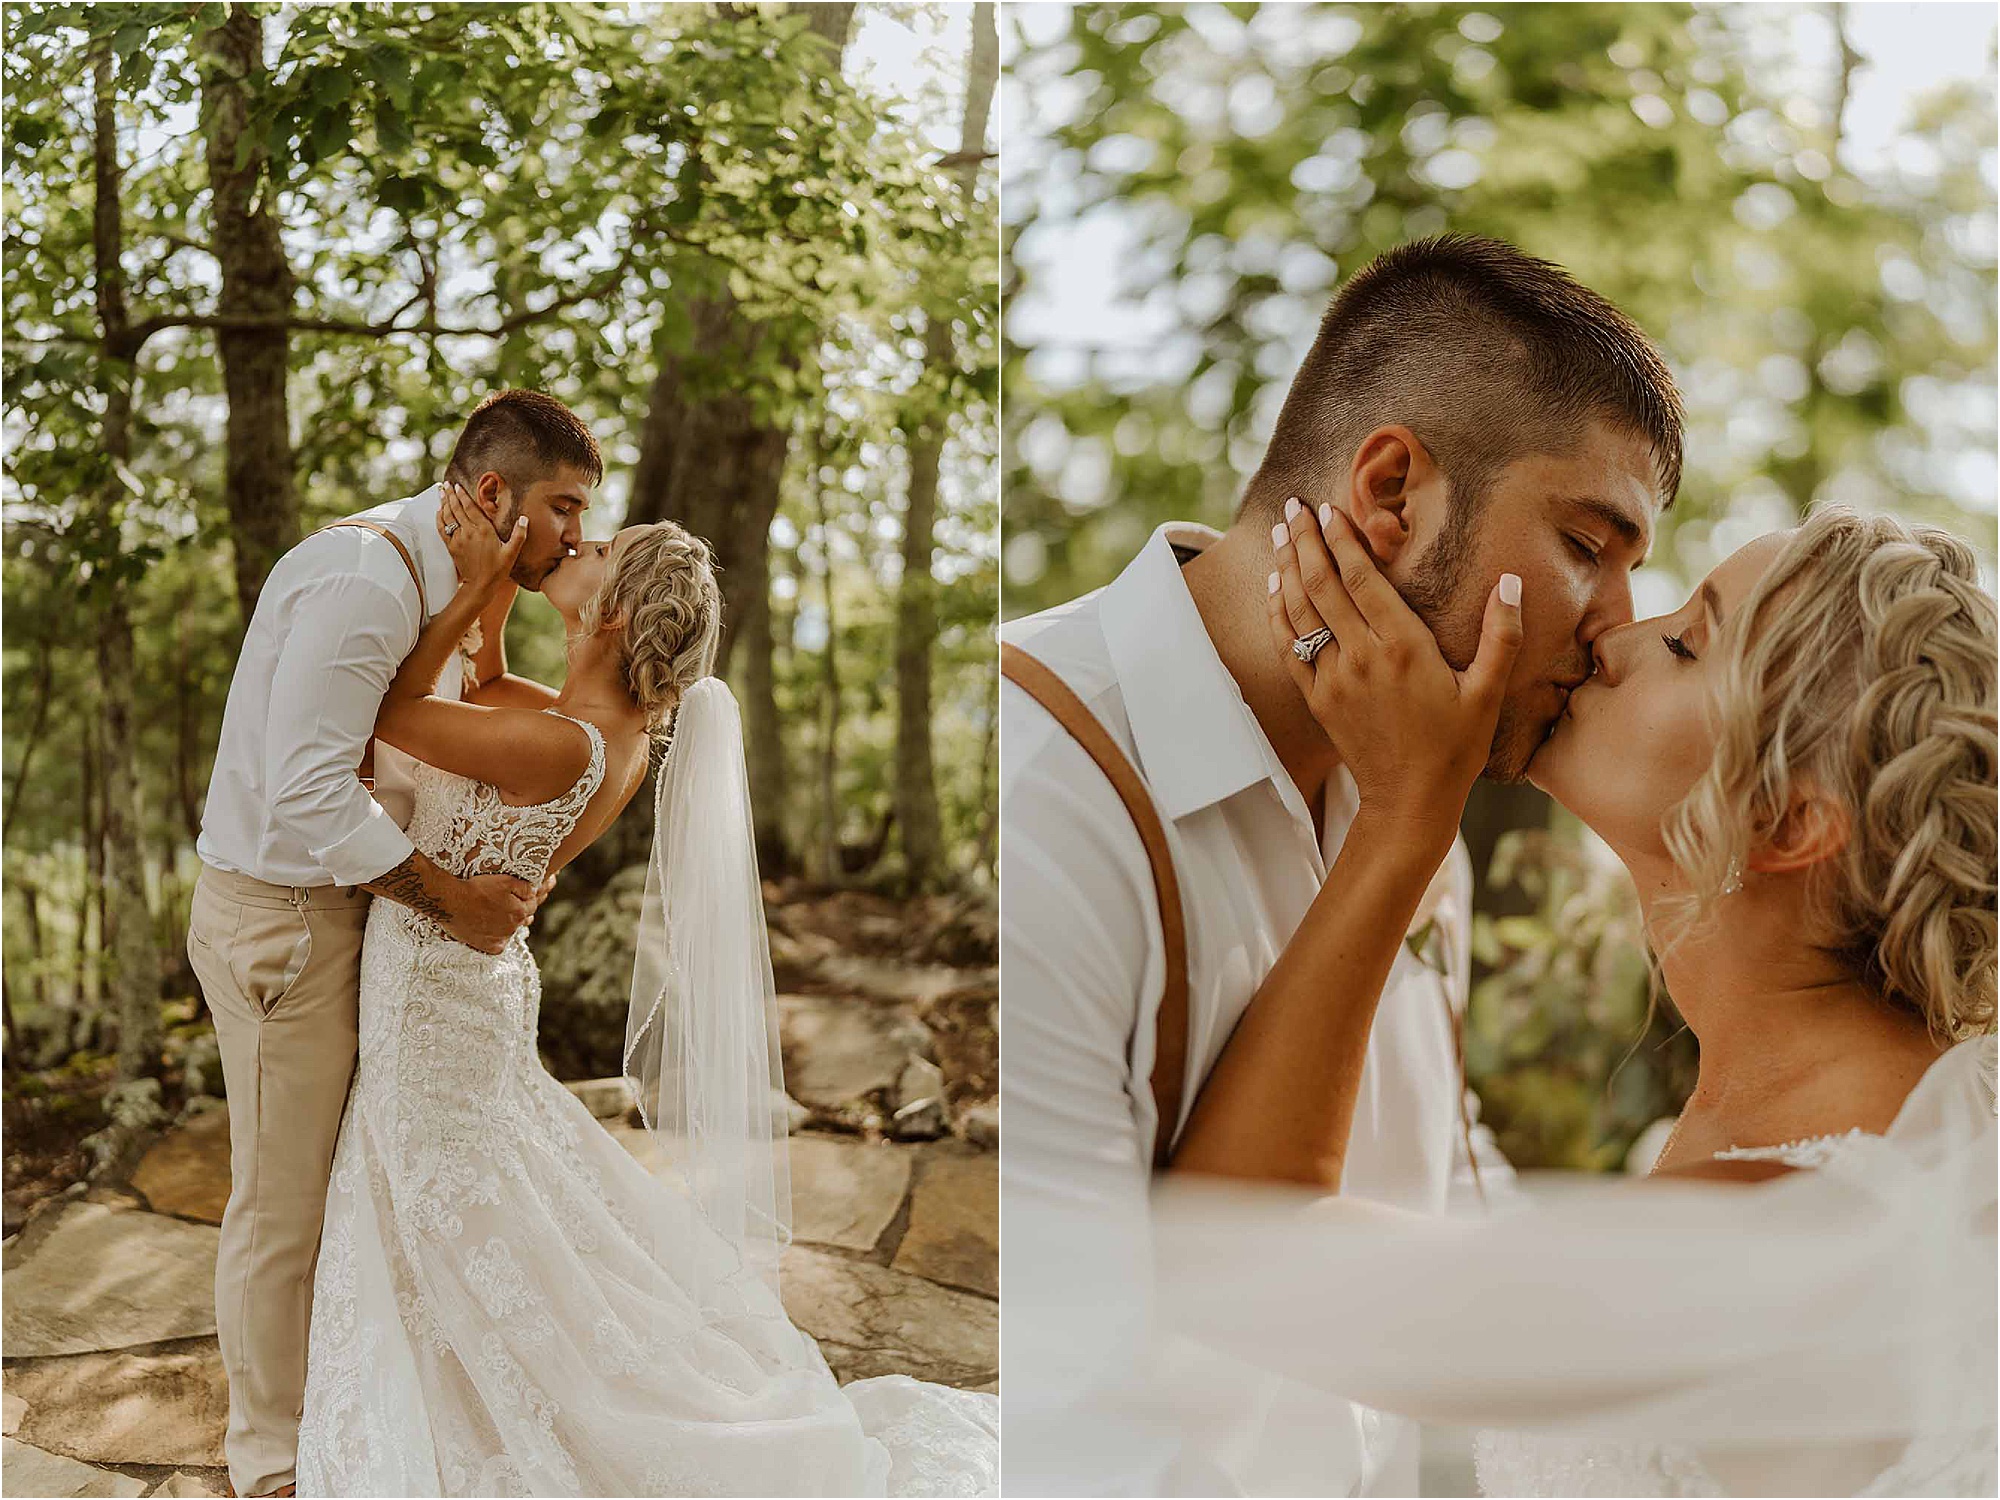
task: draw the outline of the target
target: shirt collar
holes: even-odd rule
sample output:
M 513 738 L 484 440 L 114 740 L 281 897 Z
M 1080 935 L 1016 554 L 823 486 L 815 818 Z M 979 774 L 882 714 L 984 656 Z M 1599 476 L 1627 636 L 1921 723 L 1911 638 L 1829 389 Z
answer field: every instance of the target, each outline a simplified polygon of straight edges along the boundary
M 436 520 L 442 497 L 442 485 L 434 484 L 405 503 L 400 514 L 414 534 L 417 555 L 423 571 L 426 600 L 431 614 L 439 613 L 452 597 L 458 587 L 458 574 L 448 546 L 438 531 Z
M 1224 666 L 1190 595 L 1172 547 L 1177 543 L 1203 549 L 1220 535 L 1208 526 L 1171 523 L 1161 526 L 1101 596 L 1100 621 L 1133 735 L 1139 765 L 1163 817 L 1176 820 L 1220 801 L 1281 771 L 1235 680 Z

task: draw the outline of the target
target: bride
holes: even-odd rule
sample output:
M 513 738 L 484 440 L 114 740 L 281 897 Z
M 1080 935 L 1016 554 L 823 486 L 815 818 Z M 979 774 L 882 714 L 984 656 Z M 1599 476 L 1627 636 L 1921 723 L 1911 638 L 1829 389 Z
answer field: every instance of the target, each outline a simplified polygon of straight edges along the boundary
M 363 949 L 358 1070 L 336 1149 L 315 1286 L 297 1470 L 301 1495 L 957 1495 L 995 1492 L 998 1399 L 892 1376 L 839 1387 L 814 1342 L 790 1323 L 778 1298 L 778 1257 L 789 1232 L 783 1138 L 771 1120 L 776 1050 L 772 986 L 735 701 L 713 672 L 721 603 L 707 546 L 671 522 L 632 527 L 561 562 L 543 589 L 568 629 L 568 673 L 561 693 L 508 680 L 540 706 L 479 706 L 430 697 L 439 673 L 508 573 L 525 533 L 502 539 L 467 497 L 447 486 L 438 520 L 465 583 L 426 628 L 383 699 L 376 734 L 422 761 L 409 835 L 432 859 L 461 874 L 502 870 L 539 884 L 608 829 L 645 778 L 652 738 L 673 731 L 657 784 L 655 841 L 635 967 L 625 1067 L 670 1173 L 653 1177 L 538 1062 L 539 974 L 521 933 L 496 957 L 462 946 L 426 917 L 389 901 L 372 905 Z
M 1403 1215 L 1337 1197 L 1352 1095 L 1303 1120 L 1295 1093 L 1269 1084 L 1299 1047 L 1295 1025 L 1284 1057 L 1246 1018 L 1192 1112 L 1160 1219 L 1161 1300 L 1194 1336 L 1368 1404 L 1445 1424 L 1486 1427 L 1475 1447 L 1484 1490 L 1507 1495 L 1945 1494 L 1995 1493 L 1995 611 L 1967 547 L 1941 532 L 1829 508 L 1733 554 L 1675 614 L 1610 630 L 1528 774 L 1599 833 L 1630 870 L 1669 990 L 1700 1044 L 1699 1081 L 1649 1182 L 1521 1205 L 1480 1222 Z M 1293 674 L 1384 826 L 1407 829 L 1412 869 L 1354 873 L 1347 898 L 1374 893 L 1356 930 L 1402 933 L 1442 807 L 1454 825 L 1492 730 L 1507 616 L 1496 590 L 1480 662 L 1454 673 L 1336 512 L 1299 516 L 1279 557 L 1271 616 L 1277 648 L 1325 623 L 1336 642 Z M 1315 1068 L 1352 1081 L 1375 1002 L 1365 944 L 1328 942 L 1284 980 L 1320 1017 Z M 1313 1186 L 1315 1198 L 1224 1190 L 1220 1179 Z

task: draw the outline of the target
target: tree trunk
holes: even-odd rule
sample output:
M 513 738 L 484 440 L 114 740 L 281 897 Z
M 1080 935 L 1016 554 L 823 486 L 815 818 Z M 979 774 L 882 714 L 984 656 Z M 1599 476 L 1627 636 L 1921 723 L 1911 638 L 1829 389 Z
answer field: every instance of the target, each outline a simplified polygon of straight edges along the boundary
M 114 571 L 111 578 L 93 577 L 91 595 L 97 617 L 96 648 L 104 748 L 102 843 L 108 904 L 104 940 L 118 1030 L 117 1076 L 121 1085 L 156 1074 L 160 1065 L 159 966 L 146 895 L 135 765 L 134 641 L 126 603 L 126 580 Z M 133 367 L 127 355 L 128 325 L 121 265 L 122 211 L 110 50 L 102 44 L 93 61 L 95 134 L 94 281 L 103 342 L 97 373 L 106 403 L 100 443 L 111 464 L 96 497 L 103 523 L 100 532 L 115 548 L 124 490 L 118 471 L 129 463 Z
M 941 424 L 927 418 L 909 444 L 911 474 L 902 548 L 903 572 L 898 590 L 895 671 L 898 700 L 895 760 L 895 796 L 902 833 L 906 882 L 913 892 L 928 888 L 935 878 L 942 838 L 932 743 L 931 647 L 936 631 L 935 583 L 931 572 L 938 472 L 942 443 Z M 943 342 L 949 344 L 948 326 L 934 320 L 931 333 L 946 326 Z M 927 359 L 936 353 L 933 339 L 927 336 Z
M 9 792 L 4 814 L 0 814 L 0 844 L 4 844 L 21 805 L 21 795 L 27 783 L 31 763 L 45 728 L 53 684 L 53 648 L 45 639 L 38 643 L 35 679 L 35 708 L 20 755 L 13 784 Z
M 783 776 L 783 748 L 771 669 L 768 559 L 769 531 L 778 508 L 789 441 L 789 427 L 768 422 L 730 376 L 751 367 L 772 330 L 743 316 L 717 268 L 716 287 L 689 300 L 690 342 L 685 352 L 659 347 L 659 368 L 649 391 L 624 524 L 647 524 L 668 518 L 709 541 L 715 553 L 724 608 L 724 625 L 717 670 L 725 669 L 740 638 L 750 642 L 743 680 L 761 862 L 769 873 L 792 867 L 778 815 Z M 831 70 L 837 73 L 853 21 L 853 3 L 808 5 L 809 29 L 829 42 Z M 645 846 L 635 819 L 626 815 L 610 840 L 621 857 L 639 857 Z M 779 351 L 784 364 L 797 368 L 797 351 Z M 744 7 L 723 6 L 724 15 L 744 15 Z
M 788 427 L 760 420 L 752 400 L 729 382 L 731 374 L 750 367 L 771 331 L 745 317 L 719 275 L 713 293 L 690 298 L 691 341 L 685 353 L 661 348 L 658 371 L 650 389 L 625 524 L 646 524 L 669 518 L 712 543 L 720 570 L 725 612 L 724 663 L 739 631 L 749 626 L 753 597 L 768 580 L 763 555 L 776 511 L 789 439 Z M 808 5 L 809 29 L 830 43 L 832 71 L 838 72 L 852 23 L 853 3 Z M 724 14 L 741 14 L 743 7 L 723 6 Z M 786 350 L 786 362 L 796 367 L 793 351 Z
M 985 733 L 982 742 L 979 786 L 982 790 L 985 811 L 975 852 L 968 869 L 975 874 L 986 870 L 993 862 L 999 831 L 1000 812 L 997 794 L 988 795 L 985 789 L 993 785 L 995 772 L 994 764 L 997 757 L 997 701 L 989 701 Z
M 194 591 L 191 583 L 182 593 L 176 615 L 175 695 L 176 721 L 175 789 L 182 823 L 189 843 L 197 841 L 200 834 L 200 801 L 196 788 L 194 769 L 197 752 L 196 740 L 199 729 L 188 669 L 188 617 L 192 608 Z
M 86 693 L 81 786 L 84 806 L 84 878 L 78 912 L 76 941 L 78 966 L 77 995 L 79 1014 L 95 1011 L 101 1005 L 100 970 L 92 955 L 102 951 L 105 918 L 103 894 L 105 888 L 102 801 L 100 793 L 100 712 L 96 693 Z M 91 939 L 93 911 L 96 915 L 96 942 Z
M 33 980 L 31 993 L 38 1010 L 46 1010 L 49 1003 L 48 985 L 49 969 L 40 909 L 41 889 L 31 880 L 18 877 L 14 883 L 22 898 Z
M 692 308 L 694 345 L 688 354 L 665 353 L 651 389 L 625 522 L 630 526 L 671 519 L 709 542 L 715 553 L 724 605 L 724 632 L 718 668 L 726 665 L 738 634 L 748 625 L 757 583 L 764 579 L 763 551 L 777 506 L 785 452 L 786 433 L 757 422 L 749 398 L 734 391 L 709 394 L 688 391 L 708 373 L 747 363 L 763 339 L 763 329 L 741 322 L 726 290 L 716 297 L 697 300 Z
M 222 274 L 217 310 L 224 315 L 285 317 L 291 310 L 294 283 L 273 212 L 275 187 L 268 178 L 265 143 L 250 124 L 254 94 L 265 80 L 262 16 L 250 6 L 236 6 L 221 24 L 202 33 L 202 118 L 213 213 L 211 248 Z M 287 401 L 289 334 L 283 326 L 216 331 L 226 395 L 225 499 L 232 523 L 237 591 L 242 623 L 246 628 L 262 584 L 276 560 L 300 538 L 299 498 L 294 481 Z
M 13 883 L 22 900 L 29 955 L 26 967 L 29 972 L 29 990 L 40 1021 L 46 1022 L 47 985 L 39 902 L 40 892 L 32 880 L 17 876 Z M 21 1042 L 14 1013 L 11 984 L 4 966 L 0 966 L 0 982 L 7 985 L 4 993 L 6 1058 L 9 1070 L 22 1065 Z
M 775 699 L 775 650 L 773 613 L 769 591 L 769 547 L 750 552 L 751 569 L 757 576 L 746 579 L 743 586 L 748 602 L 741 637 L 746 717 L 746 761 L 760 874 L 774 878 L 792 873 L 793 861 L 784 832 L 786 770 L 781 721 Z
M 912 891 L 928 888 L 939 878 L 942 840 L 932 742 L 931 650 L 937 631 L 935 585 L 932 569 L 939 469 L 947 425 L 942 396 L 950 389 L 956 361 L 950 320 L 933 312 L 925 334 L 925 365 L 929 377 L 919 389 L 923 406 L 909 440 L 910 479 L 902 548 L 902 572 L 897 603 L 896 672 L 898 699 L 896 754 L 896 794 L 907 883 Z M 969 211 L 997 74 L 998 47 L 993 4 L 974 5 L 961 136 L 959 175 L 961 203 Z
M 839 735 L 841 714 L 838 637 L 831 531 L 822 475 L 823 445 L 816 433 L 810 479 L 822 566 L 822 583 L 826 638 L 822 655 L 823 719 L 819 761 L 819 815 L 816 821 L 819 832 L 818 878 L 831 886 L 844 880 L 840 857 L 840 813 L 837 782 Z

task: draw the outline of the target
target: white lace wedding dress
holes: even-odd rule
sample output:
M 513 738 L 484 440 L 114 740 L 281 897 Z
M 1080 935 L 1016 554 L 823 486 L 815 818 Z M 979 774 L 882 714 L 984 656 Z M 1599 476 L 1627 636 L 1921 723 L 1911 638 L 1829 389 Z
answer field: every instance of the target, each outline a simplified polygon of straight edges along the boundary
M 1486 1430 L 1475 1438 L 1474 1457 L 1481 1493 L 1492 1496 L 1603 1497 L 1710 1497 L 1749 1493 L 1842 1494 L 1871 1497 L 1993 1495 L 2000 1484 L 2000 1440 L 1990 1397 L 1973 1376 L 1983 1370 L 1990 1374 L 1995 1358 L 1995 1325 L 1968 1297 L 1955 1353 L 1967 1379 L 1963 1385 L 1947 1384 L 1935 1396 L 1943 1410 L 1960 1403 L 1962 1418 L 1908 1441 L 1842 1443 L 1829 1440 L 1732 1456 L 1705 1456 L 1691 1445 L 1570 1440 L 1526 1431 Z M 1931 1068 L 1905 1105 L 1899 1126 L 1955 1093 L 1990 1120 L 1994 1107 L 1995 1039 L 1985 1036 L 1961 1043 Z M 1885 1139 L 1857 1130 L 1769 1147 L 1739 1148 L 1717 1153 L 1717 1159 L 1777 1161 L 1800 1171 L 1851 1173 L 1859 1184 L 1883 1167 L 1873 1144 Z M 1912 1264 L 1906 1274 L 1923 1274 Z
M 1184 1185 L 1154 1215 L 1161 1298 L 1181 1330 L 1221 1350 L 1353 1400 L 1440 1425 L 1481 1428 L 1474 1452 L 1482 1492 L 1508 1496 L 1995 1495 L 2000 1253 L 1995 1244 L 2000 1141 L 1995 1115 L 1995 1037 L 1960 1041 L 1929 1067 L 1889 1129 L 1730 1154 L 1775 1157 L 1801 1169 L 1759 1186 L 1662 1181 L 1529 1198 L 1481 1220 L 1374 1212 L 1345 1200 Z
M 335 1154 L 315 1290 L 296 1476 L 300 1495 L 977 1495 L 997 1492 L 997 1398 L 891 1376 L 839 1387 L 816 1346 L 772 1303 L 730 1320 L 704 1315 L 650 1245 L 701 1243 L 688 1202 L 643 1168 L 538 1061 L 539 972 L 521 933 L 496 957 L 467 948 L 404 906 L 383 899 L 371 906 L 361 966 L 358 1071 Z M 507 806 L 493 787 L 422 766 L 409 835 L 430 858 L 461 875 L 504 871 L 536 883 L 604 777 L 603 737 L 589 724 L 590 766 L 568 793 L 536 807 Z

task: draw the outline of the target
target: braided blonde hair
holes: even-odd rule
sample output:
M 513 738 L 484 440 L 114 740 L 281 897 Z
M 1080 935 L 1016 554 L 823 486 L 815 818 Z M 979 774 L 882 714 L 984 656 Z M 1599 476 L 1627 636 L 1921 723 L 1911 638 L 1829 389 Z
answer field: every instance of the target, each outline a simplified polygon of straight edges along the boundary
M 1721 676 L 1712 704 L 1716 751 L 1707 771 L 1664 823 L 1665 845 L 1692 888 L 1679 907 L 1686 925 L 1705 917 L 1747 868 L 1752 845 L 1772 832 L 1803 785 L 1835 800 L 1848 812 L 1849 832 L 1842 854 L 1817 868 L 1812 889 L 1825 945 L 1862 984 L 1925 1020 L 1934 1036 L 1949 1043 L 1995 1029 L 1996 956 L 1996 613 L 1994 600 L 1980 588 L 1972 549 L 1942 530 L 1827 507 L 1812 513 L 1719 635 Z
M 646 715 L 648 731 L 657 740 L 666 737 L 675 707 L 693 682 L 713 671 L 722 621 L 721 598 L 710 545 L 672 521 L 662 521 L 641 532 L 617 552 L 596 594 L 579 611 L 582 633 L 593 634 L 606 618 L 624 617 L 618 659 L 624 686 Z

